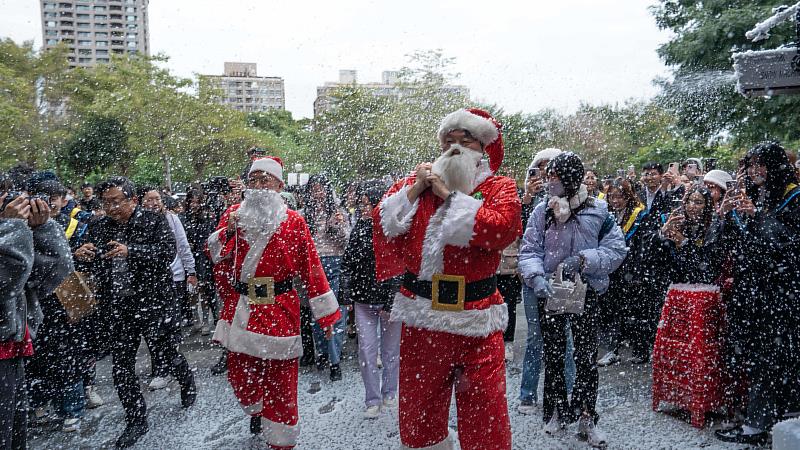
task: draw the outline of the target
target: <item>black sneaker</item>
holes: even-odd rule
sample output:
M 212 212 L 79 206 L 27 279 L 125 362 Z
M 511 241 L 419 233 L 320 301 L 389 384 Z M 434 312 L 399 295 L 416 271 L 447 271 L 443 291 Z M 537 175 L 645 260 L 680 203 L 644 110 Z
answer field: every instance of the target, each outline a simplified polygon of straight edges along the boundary
M 261 417 L 257 416 L 251 416 L 250 421 L 250 433 L 254 435 L 259 435 L 262 431 L 262 424 Z
M 726 430 L 719 430 L 715 431 L 716 438 L 722 441 L 726 442 L 746 444 L 757 445 L 763 445 L 768 443 L 770 438 L 769 432 L 764 431 L 754 434 L 745 434 L 741 425 L 740 426 Z
M 180 396 L 181 394 L 181 403 L 183 408 L 188 408 L 192 406 L 195 402 L 197 394 L 196 386 L 193 374 L 190 371 L 187 378 L 186 382 L 181 385 Z
M 308 367 L 314 365 L 315 361 L 315 358 L 313 353 L 304 353 L 302 357 L 300 358 L 299 362 L 299 366 L 302 367 Z
M 132 446 L 143 436 L 148 432 L 148 425 L 146 420 L 144 420 L 128 424 L 120 437 L 116 440 L 116 448 L 127 448 Z
M 342 373 L 339 364 L 332 364 L 330 368 L 330 380 L 333 381 L 338 381 L 342 380 Z
M 221 356 L 219 361 L 211 368 L 211 373 L 214 375 L 220 375 L 226 373 L 228 369 L 227 366 L 227 351 L 224 351 Z

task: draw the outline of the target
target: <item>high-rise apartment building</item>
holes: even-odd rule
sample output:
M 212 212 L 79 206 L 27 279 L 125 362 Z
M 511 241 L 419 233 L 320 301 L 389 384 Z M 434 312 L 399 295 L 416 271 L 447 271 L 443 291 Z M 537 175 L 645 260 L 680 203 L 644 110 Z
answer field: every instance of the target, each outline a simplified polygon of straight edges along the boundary
M 112 54 L 141 53 L 149 56 L 150 51 L 148 17 L 148 0 L 40 0 L 43 32 L 43 45 L 45 49 L 52 47 L 61 42 L 65 43 L 70 51 L 68 57 L 71 67 L 87 67 L 108 62 Z
M 334 99 L 332 95 L 339 88 L 350 86 L 355 86 L 370 92 L 373 96 L 380 97 L 390 97 L 399 98 L 413 93 L 414 87 L 410 85 L 404 85 L 399 83 L 399 73 L 396 71 L 383 71 L 381 82 L 361 83 L 357 83 L 357 70 L 339 70 L 339 82 L 325 82 L 323 86 L 317 87 L 317 96 L 314 102 L 314 115 L 316 116 L 329 110 L 334 106 Z M 468 99 L 469 97 L 469 88 L 459 85 L 446 85 L 441 88 L 445 92 Z
M 217 102 L 240 111 L 251 112 L 265 111 L 269 109 L 285 109 L 285 99 L 284 80 L 279 77 L 271 77 L 257 76 L 257 63 L 224 62 L 224 75 L 202 75 L 207 83 L 202 83 L 201 88 L 210 88 L 216 90 L 211 97 Z

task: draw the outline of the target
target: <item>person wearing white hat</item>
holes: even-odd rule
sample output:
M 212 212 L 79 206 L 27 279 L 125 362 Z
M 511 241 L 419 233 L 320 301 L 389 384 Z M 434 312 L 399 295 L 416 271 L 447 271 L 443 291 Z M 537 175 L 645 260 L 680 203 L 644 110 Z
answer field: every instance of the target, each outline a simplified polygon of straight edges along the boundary
M 706 173 L 703 179 L 706 188 L 710 191 L 715 210 L 718 210 L 720 204 L 727 191 L 727 183 L 733 180 L 733 177 L 728 173 L 722 170 L 715 169 Z
M 217 230 L 208 238 L 208 250 L 214 265 L 224 264 L 230 272 L 231 283 L 219 291 L 224 303 L 213 338 L 228 350 L 228 378 L 237 399 L 246 414 L 259 418 L 268 447 L 275 449 L 294 448 L 299 433 L 297 396 L 298 360 L 302 353 L 300 330 L 300 299 L 293 285 L 293 278 L 301 278 L 307 292 L 312 313 L 329 339 L 332 334 L 332 326 L 340 317 L 339 305 L 328 283 L 306 222 L 298 213 L 288 208 L 280 194 L 283 187 L 283 164 L 278 157 L 265 157 L 254 160 L 249 171 L 244 200 L 228 209 L 223 215 Z

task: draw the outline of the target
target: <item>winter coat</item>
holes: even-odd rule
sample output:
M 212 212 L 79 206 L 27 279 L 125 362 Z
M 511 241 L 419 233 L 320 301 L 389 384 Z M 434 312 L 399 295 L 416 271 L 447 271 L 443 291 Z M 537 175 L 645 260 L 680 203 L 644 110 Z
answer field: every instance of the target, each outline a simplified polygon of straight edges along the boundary
M 133 281 L 130 299 L 141 308 L 158 307 L 171 297 L 172 287 L 172 272 L 170 267 L 176 256 L 175 238 L 164 215 L 137 207 L 127 223 L 118 223 L 106 215 L 90 225 L 85 241 L 93 244 L 103 253 L 108 251 L 108 242 L 114 240 L 128 246 L 127 266 Z M 90 263 L 80 263 L 85 271 L 91 272 L 94 276 L 97 290 L 96 295 L 99 302 L 119 297 L 113 286 L 114 276 L 114 258 L 95 257 Z
M 394 295 L 398 291 L 400 284 L 400 277 L 393 278 L 379 283 L 376 278 L 375 259 L 372 236 L 373 232 L 372 218 L 361 218 L 356 223 L 350 235 L 349 242 L 342 259 L 340 281 L 340 288 L 338 298 L 340 304 L 348 305 L 354 303 L 377 305 L 385 305 L 385 310 L 390 310 Z
M 0 342 L 21 342 L 25 335 L 26 324 L 33 339 L 43 318 L 39 303 L 40 299 L 50 295 L 69 273 L 74 270 L 71 254 L 63 231 L 55 221 L 51 220 L 31 230 L 26 221 L 19 219 L 0 219 Z
M 614 223 L 606 234 L 601 237 L 601 230 L 610 217 L 605 201 L 589 198 L 584 202 L 585 206 L 562 224 L 555 221 L 546 224 L 547 203 L 541 202 L 536 206 L 524 234 L 519 259 L 520 272 L 527 283 L 537 276 L 547 276 L 555 271 L 558 265 L 571 256 L 582 255 L 585 259 L 585 265 L 582 274 L 593 289 L 599 294 L 605 293 L 609 285 L 609 274 L 618 268 L 627 254 L 625 239 L 619 226 Z
M 790 198 L 799 188 L 795 187 L 791 192 L 787 193 L 781 206 L 767 210 L 759 209 L 753 218 L 739 217 L 732 213 L 728 215 L 724 231 L 725 240 L 729 242 L 737 262 L 733 268 L 733 294 L 728 309 L 730 336 L 738 354 L 751 361 L 760 361 L 767 364 L 784 364 L 796 362 L 800 355 L 800 297 L 800 213 L 800 195 Z
M 719 276 L 726 253 L 723 251 L 720 233 L 720 223 L 713 221 L 702 236 L 694 235 L 688 230 L 685 235 L 686 241 L 680 248 L 672 241 L 663 236 L 660 232 L 652 233 L 644 240 L 645 251 L 651 261 L 658 261 L 664 275 L 662 279 L 668 283 L 697 284 L 712 284 Z
M 195 260 L 195 268 L 198 279 L 202 282 L 210 283 L 213 282 L 213 272 L 212 265 L 210 260 L 205 252 L 205 248 L 208 238 L 215 229 L 216 224 L 211 216 L 207 213 L 195 214 L 188 213 L 180 216 L 190 248 Z

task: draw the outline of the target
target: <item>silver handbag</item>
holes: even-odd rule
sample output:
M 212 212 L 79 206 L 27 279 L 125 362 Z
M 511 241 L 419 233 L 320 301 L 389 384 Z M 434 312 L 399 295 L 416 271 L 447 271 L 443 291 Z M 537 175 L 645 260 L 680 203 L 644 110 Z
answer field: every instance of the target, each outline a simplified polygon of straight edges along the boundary
M 551 286 L 554 293 L 547 300 L 545 306 L 545 311 L 547 315 L 573 314 L 580 315 L 584 312 L 585 299 L 587 290 L 586 284 L 578 274 L 573 281 L 563 279 L 563 264 L 559 264 L 551 280 Z

